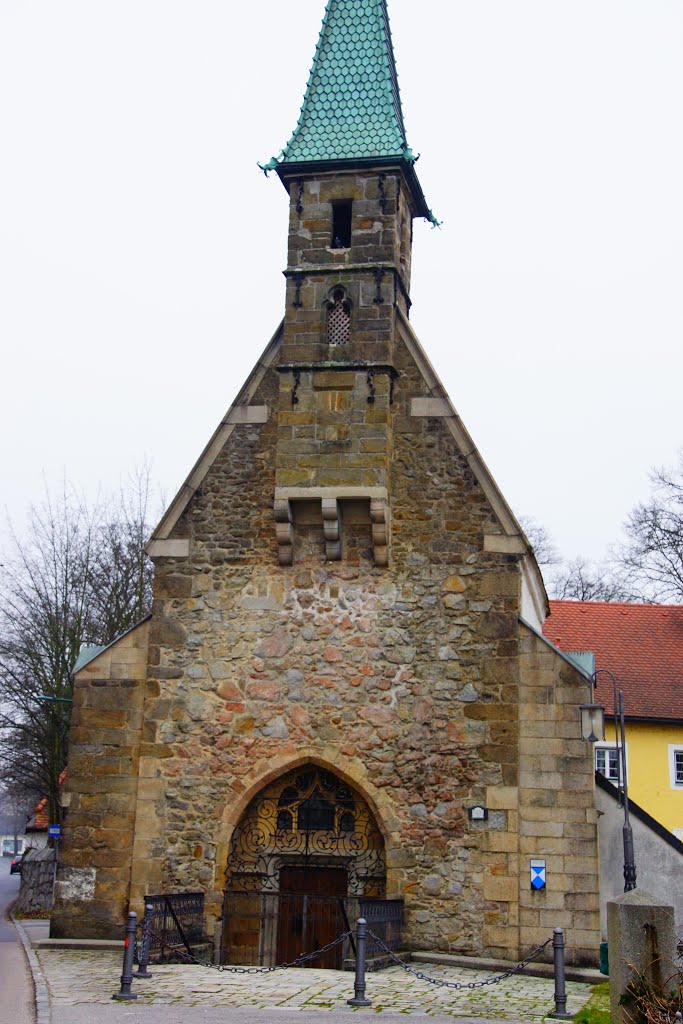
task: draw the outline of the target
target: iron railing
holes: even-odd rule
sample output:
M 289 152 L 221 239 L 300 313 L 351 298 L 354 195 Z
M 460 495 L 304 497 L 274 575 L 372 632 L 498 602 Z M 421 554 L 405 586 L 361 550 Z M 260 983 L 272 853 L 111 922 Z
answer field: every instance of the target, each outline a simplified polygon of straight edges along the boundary
M 403 900 L 397 899 L 369 899 L 360 901 L 359 916 L 366 920 L 368 929 L 367 952 L 368 957 L 379 955 L 383 952 L 374 937 L 380 940 L 383 945 L 395 952 L 403 949 Z
M 172 947 L 183 948 L 191 954 L 193 945 L 199 945 L 204 943 L 204 892 L 195 892 L 149 895 L 145 897 L 145 904 L 153 907 L 151 928 L 152 936 L 151 949 L 163 952 L 164 948 Z

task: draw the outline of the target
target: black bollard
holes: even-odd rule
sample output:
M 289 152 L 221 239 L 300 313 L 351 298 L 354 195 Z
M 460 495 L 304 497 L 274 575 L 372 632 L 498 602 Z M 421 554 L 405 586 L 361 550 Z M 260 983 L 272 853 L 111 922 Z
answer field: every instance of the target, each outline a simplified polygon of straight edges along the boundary
M 555 1011 L 548 1016 L 555 1019 L 572 1020 L 572 1015 L 567 1013 L 567 1001 L 565 981 L 565 952 L 564 929 L 556 928 L 553 933 L 553 949 L 555 990 L 554 994 L 555 1004 Z
M 348 1005 L 359 1007 L 368 1007 L 372 1005 L 371 1000 L 366 997 L 365 991 L 366 987 L 365 982 L 366 956 L 366 920 L 362 918 L 357 919 L 356 934 L 356 967 L 354 987 L 354 997 L 347 1000 Z
M 123 967 L 121 978 L 121 987 L 118 993 L 113 994 L 112 998 L 116 1000 L 128 1000 L 137 999 L 137 994 L 132 993 L 131 988 L 133 980 L 133 964 L 137 927 L 137 916 L 136 912 L 129 912 L 125 932 Z
M 153 905 L 146 904 L 141 930 L 141 940 L 139 948 L 138 963 L 138 969 L 135 974 L 135 978 L 149 979 L 153 975 L 148 971 L 152 923 Z

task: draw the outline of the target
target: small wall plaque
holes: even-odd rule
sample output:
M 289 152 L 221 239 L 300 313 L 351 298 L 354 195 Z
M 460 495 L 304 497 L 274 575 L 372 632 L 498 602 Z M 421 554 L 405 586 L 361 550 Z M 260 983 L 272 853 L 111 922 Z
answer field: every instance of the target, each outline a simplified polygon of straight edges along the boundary
M 546 860 L 532 860 L 530 862 L 530 881 L 532 890 L 545 890 L 546 886 Z
M 471 821 L 484 821 L 488 820 L 488 808 L 478 805 L 468 808 L 468 819 Z

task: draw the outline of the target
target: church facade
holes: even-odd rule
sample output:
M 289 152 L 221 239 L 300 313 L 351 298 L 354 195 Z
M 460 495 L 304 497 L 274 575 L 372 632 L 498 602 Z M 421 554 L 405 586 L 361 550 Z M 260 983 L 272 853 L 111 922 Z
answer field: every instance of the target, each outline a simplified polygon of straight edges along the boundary
M 402 902 L 406 947 L 516 959 L 563 925 L 572 960 L 594 963 L 600 939 L 597 836 L 592 751 L 580 738 L 579 705 L 589 697 L 583 671 L 541 636 L 548 601 L 532 550 L 433 370 L 409 323 L 412 222 L 430 214 L 405 137 L 385 0 L 329 0 L 299 123 L 286 149 L 264 169 L 276 171 L 290 198 L 285 317 L 148 544 L 155 566 L 153 614 L 75 673 L 66 819 L 61 847 L 52 936 L 117 936 L 128 907 L 141 912 L 145 894 L 203 890 L 206 931 L 226 960 L 264 943 L 257 924 L 238 940 L 234 923 L 240 898 L 290 893 Z M 285 912 L 268 923 L 273 957 L 297 946 Z M 532 861 L 545 863 L 545 888 L 532 885 Z

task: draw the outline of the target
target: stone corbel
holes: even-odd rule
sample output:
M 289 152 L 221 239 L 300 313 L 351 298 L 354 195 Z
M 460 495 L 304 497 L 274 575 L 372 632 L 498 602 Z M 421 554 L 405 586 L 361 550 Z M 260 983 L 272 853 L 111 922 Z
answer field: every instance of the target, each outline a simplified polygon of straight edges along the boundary
M 276 538 L 278 546 L 278 561 L 281 566 L 293 565 L 293 549 L 294 531 L 292 523 L 292 514 L 289 500 L 276 498 L 274 502 L 274 515 L 276 527 Z
M 325 552 L 327 561 L 337 561 L 342 559 L 342 536 L 341 513 L 341 503 L 335 498 L 323 498 L 321 502 L 325 542 Z
M 390 528 L 390 513 L 388 501 L 378 498 L 372 498 L 370 504 L 370 515 L 372 526 L 372 534 L 373 550 L 375 565 L 382 567 L 388 566 L 389 558 Z

